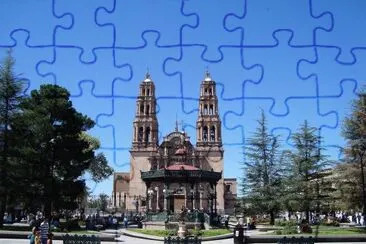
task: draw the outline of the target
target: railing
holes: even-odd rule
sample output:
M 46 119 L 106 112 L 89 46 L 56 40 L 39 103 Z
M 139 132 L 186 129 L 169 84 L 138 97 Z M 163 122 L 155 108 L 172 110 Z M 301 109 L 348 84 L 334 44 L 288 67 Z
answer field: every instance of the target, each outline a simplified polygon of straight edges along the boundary
M 93 235 L 92 236 L 82 235 L 69 235 L 67 234 L 63 236 L 63 244 L 100 244 L 101 242 L 99 238 Z
M 277 243 L 282 244 L 314 244 L 315 242 L 314 238 L 310 237 L 294 237 L 290 238 L 284 237 L 284 238 L 279 240 Z
M 166 221 L 168 217 L 167 213 L 165 212 L 161 212 L 159 213 L 149 213 L 146 215 L 147 219 L 147 221 Z
M 201 239 L 197 237 L 186 237 L 182 238 L 178 237 L 166 237 L 168 238 L 164 238 L 164 244 L 201 244 Z

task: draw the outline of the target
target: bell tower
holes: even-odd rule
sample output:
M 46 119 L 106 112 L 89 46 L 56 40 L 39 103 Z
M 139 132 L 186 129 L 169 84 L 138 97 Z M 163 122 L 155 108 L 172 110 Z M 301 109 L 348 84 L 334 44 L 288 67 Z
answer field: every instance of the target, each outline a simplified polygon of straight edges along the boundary
M 208 148 L 213 149 L 215 148 L 220 150 L 222 146 L 221 129 L 221 122 L 218 111 L 218 100 L 216 94 L 216 84 L 214 80 L 212 80 L 210 73 L 206 70 L 205 79 L 201 83 L 200 90 L 199 107 L 199 111 L 198 118 L 196 123 L 197 143 L 197 147 Z
M 144 79 L 141 83 L 139 87 L 139 94 L 137 98 L 136 105 L 136 112 L 135 119 L 133 123 L 133 134 L 132 151 L 152 151 L 156 149 L 158 145 L 158 123 L 156 115 L 156 105 L 155 90 L 155 86 L 153 82 L 149 73 L 147 72 Z
M 205 77 L 200 86 L 199 109 L 198 118 L 196 124 L 196 135 L 197 141 L 196 146 L 197 152 L 202 158 L 201 164 L 204 170 L 211 170 L 215 172 L 221 172 L 223 176 L 224 162 L 224 151 L 222 146 L 221 129 L 221 122 L 218 110 L 218 99 L 216 95 L 216 83 L 211 77 L 210 73 L 206 71 Z M 224 200 L 224 181 L 222 177 L 215 186 L 211 186 L 211 191 L 216 190 L 216 197 L 217 209 L 225 209 Z

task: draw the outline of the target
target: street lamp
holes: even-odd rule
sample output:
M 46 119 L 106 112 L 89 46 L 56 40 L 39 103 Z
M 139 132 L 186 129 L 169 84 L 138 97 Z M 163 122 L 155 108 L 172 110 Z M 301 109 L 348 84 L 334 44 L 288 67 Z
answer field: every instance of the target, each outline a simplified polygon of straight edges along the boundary
M 156 192 L 156 197 L 157 195 L 156 200 L 156 211 L 157 213 L 160 209 L 159 202 L 159 187 L 157 186 L 154 188 Z
M 194 201 L 195 193 L 194 189 L 191 189 L 189 195 L 191 199 L 192 207 L 191 211 L 192 210 L 196 209 L 194 208 L 196 207 L 194 203 L 196 203 Z
M 154 190 L 150 189 L 149 188 L 147 192 L 148 194 L 148 198 L 149 196 L 148 203 L 147 211 L 148 213 L 151 208 L 151 203 L 152 197 L 154 194 Z

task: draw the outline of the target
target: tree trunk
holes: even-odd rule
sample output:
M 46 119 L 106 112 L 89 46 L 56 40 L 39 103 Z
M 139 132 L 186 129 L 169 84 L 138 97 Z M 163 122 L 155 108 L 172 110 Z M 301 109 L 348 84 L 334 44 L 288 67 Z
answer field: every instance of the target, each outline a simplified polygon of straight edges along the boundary
M 6 207 L 6 198 L 7 198 L 5 195 L 4 197 L 0 203 L 0 228 L 4 227 L 3 226 L 3 221 L 5 213 Z
M 291 218 L 291 212 L 292 211 L 288 210 L 288 220 L 292 219 Z
M 47 199 L 44 206 L 44 217 L 45 217 L 49 219 L 51 218 L 51 207 L 52 205 L 50 199 Z
M 270 225 L 274 225 L 275 223 L 275 215 L 273 210 L 271 210 L 270 213 Z
M 310 210 L 307 208 L 305 212 L 305 215 L 307 223 L 310 223 Z

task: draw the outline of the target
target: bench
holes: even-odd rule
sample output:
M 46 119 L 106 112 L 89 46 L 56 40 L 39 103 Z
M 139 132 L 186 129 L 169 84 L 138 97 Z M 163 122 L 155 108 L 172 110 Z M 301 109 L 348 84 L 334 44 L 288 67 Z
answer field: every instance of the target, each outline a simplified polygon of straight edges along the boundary
M 171 237 L 169 236 L 164 238 L 164 244 L 201 244 L 201 239 L 197 237 L 186 237 L 182 238 L 178 237 Z
M 314 244 L 315 242 L 314 238 L 310 237 L 293 237 L 289 238 L 285 237 L 279 240 L 277 243 L 282 244 Z
M 101 244 L 100 238 L 94 235 L 69 235 L 67 234 L 63 236 L 63 244 Z

